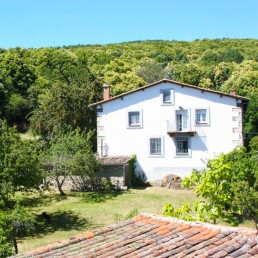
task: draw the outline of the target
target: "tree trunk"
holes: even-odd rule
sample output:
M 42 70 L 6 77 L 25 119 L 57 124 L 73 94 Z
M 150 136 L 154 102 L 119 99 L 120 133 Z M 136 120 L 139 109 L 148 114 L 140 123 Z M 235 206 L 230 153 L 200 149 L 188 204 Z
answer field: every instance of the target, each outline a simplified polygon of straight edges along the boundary
M 13 244 L 15 249 L 15 253 L 18 254 L 18 248 L 17 241 L 15 235 L 13 235 Z
M 62 187 L 63 183 L 60 183 L 58 179 L 58 177 L 56 180 L 58 188 L 59 191 L 62 196 L 65 196 L 66 195 L 62 189 Z
M 65 196 L 65 194 L 63 190 L 62 191 L 62 187 L 59 183 L 58 185 L 58 189 L 61 195 L 64 196 Z

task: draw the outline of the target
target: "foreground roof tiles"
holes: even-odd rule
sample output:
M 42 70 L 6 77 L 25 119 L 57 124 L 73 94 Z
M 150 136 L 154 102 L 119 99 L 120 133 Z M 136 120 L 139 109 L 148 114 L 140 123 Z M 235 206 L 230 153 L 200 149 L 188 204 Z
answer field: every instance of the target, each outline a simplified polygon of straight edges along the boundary
M 200 257 L 198 258 L 211 257 L 217 258 L 222 257 L 238 257 L 242 258 L 253 257 L 258 257 L 258 237 L 255 231 L 237 228 L 225 227 L 193 222 L 187 222 L 172 218 L 149 214 L 144 214 L 124 222 L 82 234 L 63 241 L 59 241 L 58 243 L 34 250 L 15 256 L 20 258 L 31 257 L 39 257 L 37 258 L 51 257 L 55 258 L 62 257 L 82 258 L 83 257 L 92 258 L 96 257 L 100 258 L 109 257 L 137 258 L 146 257 L 179 257 Z

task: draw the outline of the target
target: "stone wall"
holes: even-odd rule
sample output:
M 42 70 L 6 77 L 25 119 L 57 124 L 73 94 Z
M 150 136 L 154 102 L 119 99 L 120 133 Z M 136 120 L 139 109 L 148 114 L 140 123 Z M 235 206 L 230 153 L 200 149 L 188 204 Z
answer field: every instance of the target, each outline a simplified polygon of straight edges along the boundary
M 125 186 L 126 184 L 124 176 L 124 167 L 121 165 L 112 165 L 108 166 L 103 166 L 100 176 L 111 180 L 112 184 L 121 186 Z
M 102 169 L 99 174 L 100 178 L 110 180 L 113 185 L 120 188 L 124 188 L 124 186 L 128 186 L 129 185 L 125 182 L 124 171 L 124 166 L 120 165 L 115 165 L 111 166 L 103 166 Z M 74 185 L 73 181 L 71 178 L 67 177 L 63 185 L 62 189 L 66 191 L 70 191 L 74 189 L 76 189 L 76 185 Z M 51 191 L 58 191 L 58 189 L 56 181 L 52 178 L 47 178 L 47 180 L 46 181 Z M 62 177 L 60 177 L 60 182 L 62 179 Z M 127 171 L 126 168 L 125 171 Z

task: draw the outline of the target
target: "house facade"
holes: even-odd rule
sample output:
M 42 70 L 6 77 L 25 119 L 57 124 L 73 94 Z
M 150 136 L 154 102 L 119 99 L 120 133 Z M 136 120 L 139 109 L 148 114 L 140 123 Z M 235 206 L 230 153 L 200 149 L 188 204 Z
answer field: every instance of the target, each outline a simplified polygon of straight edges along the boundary
M 217 156 L 221 153 L 226 153 L 243 144 L 243 116 L 248 104 L 248 99 L 237 95 L 233 92 L 227 94 L 165 79 L 111 98 L 109 85 L 104 85 L 104 100 L 90 105 L 97 113 L 97 142 L 99 156 L 111 157 L 125 155 L 137 155 L 136 172 L 145 175 L 148 181 L 159 180 L 170 173 L 182 177 L 189 176 L 192 170 L 205 168 L 208 160 Z

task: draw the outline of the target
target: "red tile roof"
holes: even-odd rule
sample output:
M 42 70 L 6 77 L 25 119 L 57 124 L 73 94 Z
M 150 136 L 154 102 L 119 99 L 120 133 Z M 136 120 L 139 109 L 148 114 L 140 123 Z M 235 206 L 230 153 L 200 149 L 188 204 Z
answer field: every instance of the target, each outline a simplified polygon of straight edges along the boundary
M 84 257 L 91 258 L 96 257 L 100 258 L 109 257 L 137 258 L 144 257 L 197 257 L 201 258 L 208 257 L 212 257 L 216 258 L 223 257 L 238 257 L 242 258 L 253 257 L 258 257 L 258 237 L 255 231 L 244 229 L 220 226 L 194 222 L 187 222 L 172 218 L 149 214 L 143 214 L 127 221 L 82 234 L 63 241 L 59 241 L 58 243 L 17 255 L 18 258 L 33 257 L 41 258 L 48 257 L 65 257 L 80 258 Z
M 108 156 L 102 157 L 99 159 L 101 164 L 104 165 L 124 165 L 128 163 L 132 158 L 131 156 L 121 155 L 119 156 Z

